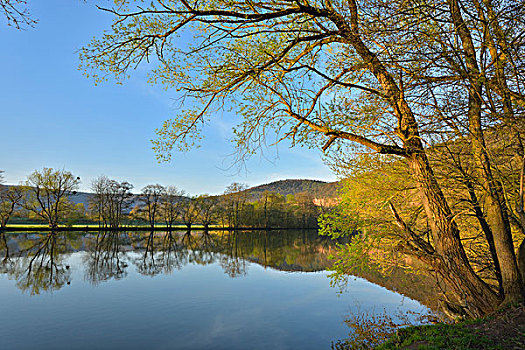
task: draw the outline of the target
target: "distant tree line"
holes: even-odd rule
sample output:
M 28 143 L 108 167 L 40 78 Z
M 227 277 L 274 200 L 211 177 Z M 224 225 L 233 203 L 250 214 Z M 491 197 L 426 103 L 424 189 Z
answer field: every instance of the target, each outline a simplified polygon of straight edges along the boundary
M 145 186 L 138 195 L 132 193 L 134 186 L 125 180 L 121 182 L 102 175 L 93 180 L 87 208 L 82 203 L 74 204 L 71 197 L 77 194 L 80 178 L 75 176 L 68 171 L 45 168 L 29 175 L 23 184 L 16 186 L 2 185 L 3 172 L 0 172 L 0 226 L 4 229 L 11 218 L 15 217 L 47 223 L 50 228 L 57 228 L 60 224 L 65 225 L 97 223 L 100 228 L 117 229 L 124 226 L 141 225 L 163 225 L 170 229 L 180 224 L 189 229 L 199 224 L 206 229 L 212 226 L 226 228 L 317 228 L 317 218 L 324 209 L 320 206 L 314 205 L 314 197 L 307 193 L 289 194 L 285 196 L 278 193 L 266 191 L 255 198 L 249 194 L 247 186 L 239 183 L 234 183 L 227 187 L 223 195 L 215 196 L 206 195 L 190 196 L 176 187 L 153 184 Z

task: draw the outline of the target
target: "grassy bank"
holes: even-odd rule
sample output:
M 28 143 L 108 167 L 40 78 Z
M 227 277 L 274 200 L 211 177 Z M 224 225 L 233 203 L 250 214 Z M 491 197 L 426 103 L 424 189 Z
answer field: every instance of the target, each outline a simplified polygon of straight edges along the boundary
M 482 319 L 471 321 L 465 321 L 454 324 L 440 324 L 410 327 L 399 329 L 393 337 L 385 343 L 375 348 L 380 350 L 395 349 L 502 349 L 525 349 L 525 305 L 517 305 L 508 307 Z

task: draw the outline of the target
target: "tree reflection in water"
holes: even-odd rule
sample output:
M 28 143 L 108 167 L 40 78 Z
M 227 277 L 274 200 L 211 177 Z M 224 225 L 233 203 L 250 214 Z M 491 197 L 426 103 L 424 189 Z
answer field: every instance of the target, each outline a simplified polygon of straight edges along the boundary
M 10 258 L 9 251 L 9 246 L 8 246 L 6 237 L 5 233 L 1 232 L 0 233 L 0 251 L 4 251 L 3 256 L 0 262 L 0 273 L 3 274 L 7 274 L 10 269 L 12 269 L 13 262 Z
M 160 274 L 172 274 L 190 264 L 207 265 L 218 264 L 229 278 L 241 278 L 248 273 L 250 263 L 284 271 L 321 271 L 329 267 L 331 262 L 328 257 L 334 253 L 335 243 L 317 235 L 317 231 L 285 231 L 229 232 L 187 231 L 183 232 L 105 232 L 81 234 L 62 233 L 14 234 L 0 232 L 0 273 L 16 281 L 16 287 L 33 295 L 57 290 L 70 283 L 72 270 L 80 271 L 87 282 L 97 285 L 105 281 L 123 279 L 135 270 L 141 275 L 154 277 Z M 366 348 L 380 343 L 399 327 L 408 324 L 413 318 L 383 316 L 372 313 L 356 313 L 344 321 L 350 328 L 349 336 L 332 344 L 332 349 Z M 394 270 L 390 276 L 384 277 L 371 272 L 361 275 L 370 281 L 427 303 L 428 295 L 437 295 L 430 289 L 426 292 L 417 286 L 423 285 L 416 275 L 407 276 L 401 271 Z M 66 260 L 69 254 L 79 250 L 82 259 Z M 72 267 L 67 266 L 66 261 L 71 261 Z
M 188 264 L 208 265 L 219 264 L 227 275 L 233 278 L 246 276 L 249 262 L 286 271 L 320 271 L 329 266 L 328 256 L 334 244 L 321 239 L 315 231 L 255 232 L 231 232 L 188 231 L 184 232 L 153 232 L 143 233 L 105 232 L 81 234 L 64 233 L 18 234 L 0 233 L 0 247 L 1 259 L 0 272 L 16 279 L 18 287 L 35 294 L 60 288 L 70 280 L 71 272 L 63 262 L 69 254 L 77 250 L 82 250 L 82 266 L 75 265 L 73 269 L 79 269 L 83 272 L 85 280 L 94 285 L 110 280 L 118 280 L 127 277 L 130 266 L 134 266 L 138 273 L 149 276 L 173 273 Z
M 286 271 L 322 271 L 329 267 L 331 263 L 329 256 L 334 253 L 335 243 L 318 236 L 316 231 L 307 231 L 207 232 L 186 231 L 188 232 L 155 232 L 143 233 L 105 232 L 82 234 L 67 233 L 13 234 L 6 232 L 0 232 L 0 274 L 4 274 L 15 281 L 18 288 L 33 295 L 58 290 L 69 283 L 73 269 L 84 274 L 84 279 L 94 285 L 110 280 L 119 280 L 126 277 L 130 268 L 145 276 L 156 276 L 160 274 L 172 274 L 190 264 L 206 265 L 218 264 L 230 278 L 240 278 L 249 272 L 248 267 L 251 262 L 265 267 Z M 416 299 L 431 307 L 435 306 L 432 300 L 437 294 L 425 276 L 411 275 L 395 270 L 388 276 L 382 276 L 376 273 L 365 273 L 361 276 L 372 282 Z M 73 260 L 71 269 L 67 264 L 69 254 L 79 250 L 82 260 Z M 354 320 L 346 321 L 353 329 L 352 334 L 359 333 L 359 323 Z M 349 343 L 347 339 L 333 345 L 339 347 Z M 422 285 L 429 286 L 424 289 L 417 287 Z
M 246 262 L 243 257 L 242 250 L 239 246 L 239 231 L 234 231 L 229 234 L 225 236 L 226 240 L 223 240 L 222 249 L 223 254 L 220 261 L 220 264 L 224 271 L 229 277 L 234 278 L 244 276 L 246 275 Z
M 217 240 L 215 236 L 210 234 L 208 230 L 201 233 L 192 234 L 188 231 L 185 236 L 191 235 L 192 245 L 188 247 L 187 246 L 191 264 L 192 263 L 203 265 L 208 265 L 216 263 L 219 257 L 216 251 L 216 246 Z
M 142 248 L 143 246 L 144 251 L 141 257 L 134 258 L 134 263 L 136 267 L 138 272 L 143 275 L 150 276 L 154 276 L 159 274 L 163 272 L 163 266 L 158 262 L 156 262 L 156 258 L 157 254 L 154 243 L 155 234 L 153 231 L 148 234 L 141 236 L 136 236 L 134 240 L 133 246 Z
M 92 285 L 97 285 L 101 282 L 113 279 L 121 279 L 127 276 L 126 268 L 128 267 L 127 256 L 121 249 L 123 243 L 127 236 L 117 232 L 99 232 L 94 239 L 94 246 L 84 258 L 85 270 L 85 280 L 89 281 Z M 93 240 L 87 241 L 91 243 Z
M 2 234 L 2 247 L 5 253 L 2 264 L 2 273 L 6 273 L 10 278 L 16 280 L 17 287 L 24 292 L 28 292 L 33 295 L 57 290 L 70 283 L 71 270 L 69 265 L 65 265 L 63 261 L 66 256 L 66 250 L 67 238 L 65 234 L 60 234 L 53 232 L 45 234 L 40 234 L 28 241 L 23 245 L 23 249 L 18 252 L 16 256 L 9 256 L 9 248 L 4 234 Z
M 181 243 L 182 251 L 185 255 L 187 259 L 187 263 L 202 265 L 207 265 L 215 263 L 217 259 L 216 253 L 212 249 L 215 245 L 215 238 L 206 231 L 199 233 L 187 230 L 181 237 Z
M 177 236 L 172 233 L 174 232 L 168 231 L 164 236 L 162 240 L 162 248 L 159 255 L 159 259 L 160 263 L 164 268 L 164 273 L 171 274 L 175 270 L 179 270 L 187 264 L 187 260 L 183 245 L 177 242 Z

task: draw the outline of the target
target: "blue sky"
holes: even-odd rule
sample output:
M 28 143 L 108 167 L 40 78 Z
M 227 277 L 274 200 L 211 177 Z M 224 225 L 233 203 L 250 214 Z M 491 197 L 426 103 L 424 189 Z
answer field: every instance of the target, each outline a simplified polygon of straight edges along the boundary
M 149 141 L 155 137 L 155 129 L 175 113 L 174 93 L 147 83 L 146 69 L 137 70 L 122 86 L 109 81 L 95 86 L 92 80 L 85 78 L 78 69 L 79 64 L 77 51 L 111 24 L 111 16 L 96 9 L 94 3 L 77 0 L 47 0 L 30 2 L 30 11 L 39 22 L 35 28 L 19 31 L 7 26 L 3 18 L 0 19 L 0 169 L 5 171 L 5 183 L 17 184 L 34 170 L 46 167 L 63 168 L 82 178 L 81 190 L 88 190 L 92 178 L 102 174 L 120 180 L 127 180 L 135 185 L 135 191 L 150 183 L 174 185 L 192 194 L 208 193 L 215 194 L 221 193 L 227 185 L 235 181 L 256 185 L 281 179 L 304 178 L 334 181 L 335 177 L 321 159 L 320 152 L 297 147 L 290 149 L 286 143 L 266 151 L 269 159 L 279 156 L 272 163 L 260 156 L 253 157 L 247 164 L 248 171 L 239 173 L 234 169 L 227 169 L 232 162 L 227 157 L 235 151 L 229 140 L 232 136 L 231 129 L 235 124 L 235 115 L 221 114 L 206 128 L 206 137 L 200 148 L 187 153 L 175 153 L 171 162 L 158 164 Z M 97 1 L 103 4 L 110 1 Z

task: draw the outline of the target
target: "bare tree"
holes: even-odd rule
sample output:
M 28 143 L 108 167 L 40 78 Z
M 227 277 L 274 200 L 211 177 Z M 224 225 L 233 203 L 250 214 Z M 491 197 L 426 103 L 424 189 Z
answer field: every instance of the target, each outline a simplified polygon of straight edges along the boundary
M 169 230 L 173 227 L 173 225 L 181 213 L 182 207 L 185 202 L 184 198 L 183 198 L 185 194 L 184 190 L 180 190 L 173 186 L 168 186 L 165 191 L 161 199 L 161 203 L 160 208 L 162 216 Z
M 94 193 L 91 203 L 91 211 L 95 213 L 98 217 L 99 222 L 105 227 L 118 228 L 122 223 L 123 218 L 129 210 L 133 196 L 131 192 L 133 185 L 126 181 L 120 182 L 110 179 L 105 176 L 100 176 L 93 181 L 91 187 Z
M 213 197 L 208 195 L 202 195 L 196 198 L 197 204 L 199 208 L 199 219 L 205 230 L 208 230 L 210 223 L 211 225 L 216 216 L 216 206 L 218 201 L 217 197 Z
M 166 189 L 164 186 L 157 184 L 153 185 L 148 185 L 142 189 L 142 193 L 140 197 L 143 204 L 143 209 L 146 214 L 147 220 L 152 228 L 154 227 L 156 220 L 157 215 L 161 204 L 161 200 L 165 193 Z
M 97 218 L 100 226 L 107 227 L 109 226 L 109 217 L 108 213 L 109 201 L 109 190 L 110 180 L 106 176 L 102 175 L 92 180 L 91 185 L 91 189 L 93 194 L 90 198 L 90 210 Z

